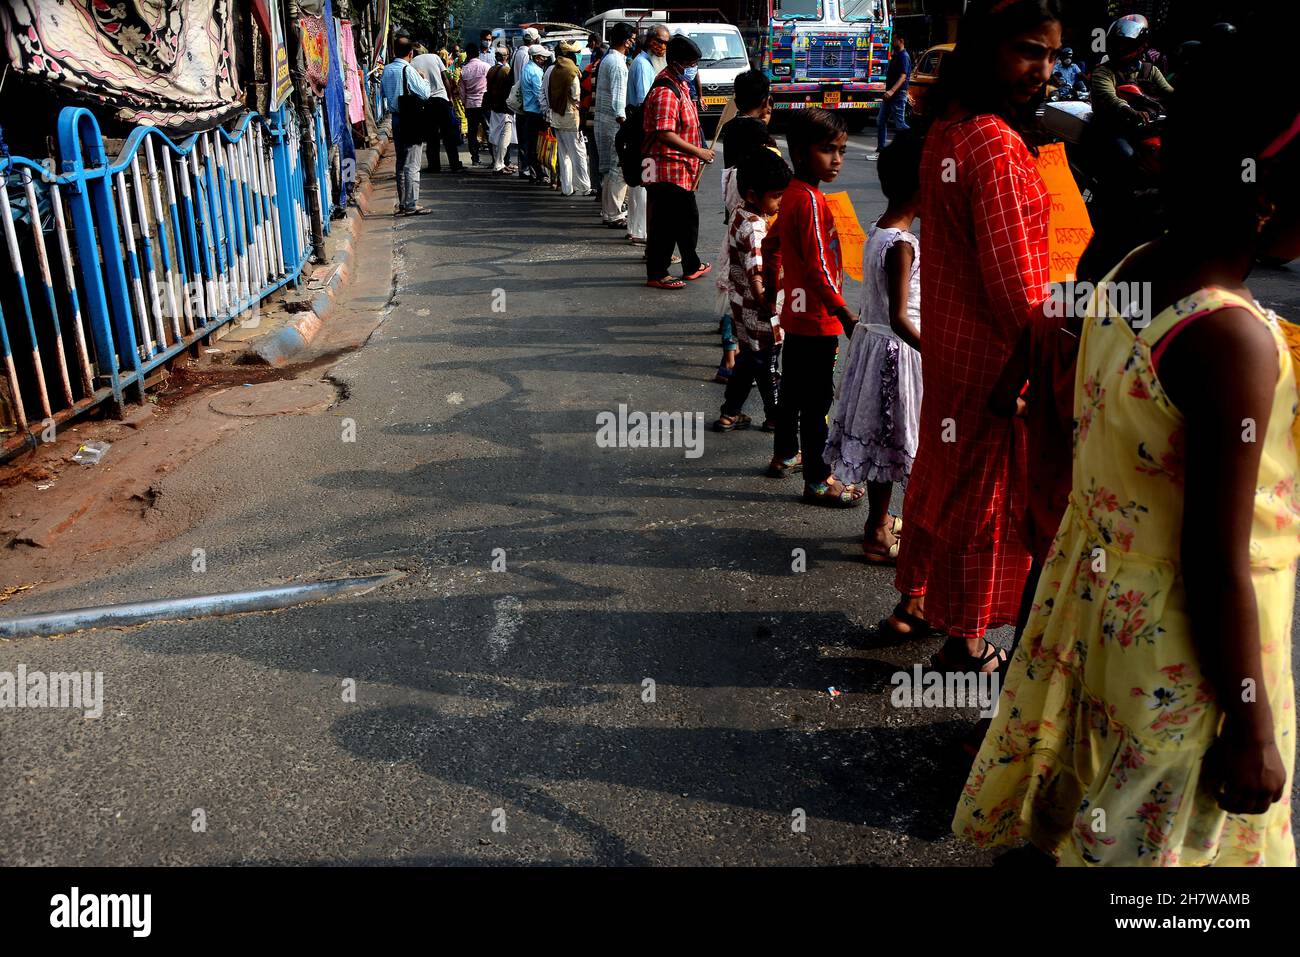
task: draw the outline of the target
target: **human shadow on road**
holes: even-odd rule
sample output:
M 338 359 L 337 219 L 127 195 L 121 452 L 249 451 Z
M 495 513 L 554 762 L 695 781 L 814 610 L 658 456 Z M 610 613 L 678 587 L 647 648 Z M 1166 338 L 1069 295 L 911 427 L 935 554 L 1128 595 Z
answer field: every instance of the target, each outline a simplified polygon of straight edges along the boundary
M 793 729 L 737 730 L 718 728 L 603 728 L 540 720 L 520 721 L 514 708 L 490 716 L 469 718 L 415 705 L 366 710 L 340 719 L 333 728 L 339 745 L 368 761 L 411 763 L 428 775 L 506 797 L 516 808 L 573 830 L 588 841 L 599 864 L 638 863 L 642 860 L 620 833 L 596 820 L 617 816 L 618 808 L 607 805 L 587 814 L 566 804 L 532 782 L 599 782 L 774 814 L 772 843 L 790 838 L 790 813 L 800 807 L 807 814 L 809 835 L 815 840 L 818 820 L 852 823 L 934 842 L 946 834 L 969 765 L 955 745 L 970 725 L 957 721 L 931 725 L 808 732 Z M 527 709 L 527 693 L 518 694 Z

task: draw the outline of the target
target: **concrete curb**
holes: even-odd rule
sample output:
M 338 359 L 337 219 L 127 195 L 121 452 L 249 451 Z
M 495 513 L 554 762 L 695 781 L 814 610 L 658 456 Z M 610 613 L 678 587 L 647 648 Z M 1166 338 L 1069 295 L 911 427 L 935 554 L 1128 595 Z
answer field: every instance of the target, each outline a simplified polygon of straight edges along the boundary
M 350 276 L 354 247 L 362 217 L 368 210 L 370 196 L 373 189 L 373 175 L 388 152 L 389 140 L 381 137 L 373 162 L 367 168 L 359 165 L 355 204 L 349 206 L 345 217 L 335 222 L 330 240 L 342 229 L 344 235 L 331 261 L 335 265 L 323 286 L 318 289 L 311 288 L 310 279 L 300 285 L 299 290 L 309 294 L 310 310 L 303 312 L 274 331 L 250 342 L 247 355 L 258 363 L 281 367 L 306 349 L 320 331 L 332 308 L 338 292 Z

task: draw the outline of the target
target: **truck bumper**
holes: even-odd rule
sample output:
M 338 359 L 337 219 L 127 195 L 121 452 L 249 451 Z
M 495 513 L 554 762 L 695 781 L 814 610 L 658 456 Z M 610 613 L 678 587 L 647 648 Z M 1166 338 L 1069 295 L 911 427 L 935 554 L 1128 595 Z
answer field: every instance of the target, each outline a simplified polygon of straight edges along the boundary
M 813 108 L 874 111 L 878 109 L 884 92 L 884 83 L 845 82 L 845 83 L 772 83 L 771 92 L 774 110 L 787 110 Z

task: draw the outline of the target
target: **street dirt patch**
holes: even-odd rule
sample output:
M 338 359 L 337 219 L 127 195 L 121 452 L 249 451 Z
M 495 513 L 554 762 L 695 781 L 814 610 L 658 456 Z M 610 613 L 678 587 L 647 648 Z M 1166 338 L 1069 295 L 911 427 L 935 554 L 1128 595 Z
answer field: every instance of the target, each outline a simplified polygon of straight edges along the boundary
M 128 405 L 123 420 L 92 416 L 60 429 L 55 440 L 0 467 L 0 580 L 6 613 L 48 584 L 65 585 L 88 579 L 184 532 L 202 519 L 208 503 L 166 498 L 169 479 L 198 455 L 236 431 L 273 416 L 319 414 L 346 397 L 346 391 L 329 379 L 328 368 L 362 346 L 383 319 L 392 281 L 393 251 L 391 222 L 361 228 L 373 235 L 356 243 L 359 267 L 343 290 L 318 343 L 298 362 L 277 367 L 243 363 L 243 343 L 222 339 L 196 357 L 178 358 L 141 405 Z M 94 440 L 110 446 L 97 465 L 82 465 L 70 459 L 82 444 Z

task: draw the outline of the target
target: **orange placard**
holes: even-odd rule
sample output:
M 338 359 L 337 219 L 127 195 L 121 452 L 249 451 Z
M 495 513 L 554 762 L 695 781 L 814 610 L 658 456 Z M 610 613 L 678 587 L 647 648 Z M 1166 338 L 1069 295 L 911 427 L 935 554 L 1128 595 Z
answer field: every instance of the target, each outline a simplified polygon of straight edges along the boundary
M 1074 281 L 1079 259 L 1091 239 L 1093 232 L 1086 207 L 1069 167 L 1064 144 L 1056 143 L 1040 147 L 1037 166 L 1050 196 L 1051 204 L 1049 218 L 1049 282 L 1056 283 Z
M 862 258 L 865 235 L 847 192 L 826 193 L 825 195 L 839 239 L 843 268 L 846 273 L 860 283 L 863 279 Z
M 1300 370 L 1300 326 L 1284 320 L 1278 323 L 1278 327 L 1288 346 L 1292 361 L 1293 370 Z M 1300 450 L 1300 417 L 1294 417 L 1291 426 L 1293 439 L 1297 449 Z

